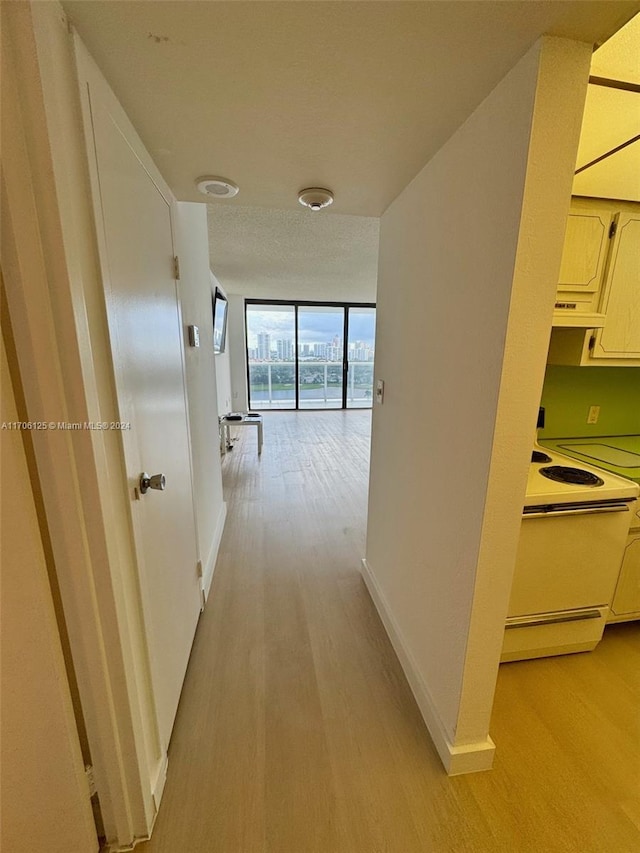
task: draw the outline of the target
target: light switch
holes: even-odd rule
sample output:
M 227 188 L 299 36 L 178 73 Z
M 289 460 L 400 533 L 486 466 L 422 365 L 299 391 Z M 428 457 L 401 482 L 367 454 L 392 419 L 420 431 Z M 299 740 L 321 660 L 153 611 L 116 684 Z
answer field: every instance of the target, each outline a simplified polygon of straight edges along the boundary
M 200 347 L 199 338 L 199 331 L 198 326 L 194 325 L 188 325 L 188 331 L 189 345 L 192 347 Z

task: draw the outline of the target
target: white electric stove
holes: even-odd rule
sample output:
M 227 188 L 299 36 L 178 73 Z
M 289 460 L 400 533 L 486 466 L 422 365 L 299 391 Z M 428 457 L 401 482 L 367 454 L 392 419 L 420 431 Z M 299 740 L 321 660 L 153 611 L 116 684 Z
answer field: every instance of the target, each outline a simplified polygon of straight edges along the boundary
M 640 490 L 639 484 L 541 447 L 535 447 L 529 471 L 520 538 L 506 626 L 502 660 L 506 661 L 591 650 L 600 640 L 606 623 L 622 559 L 633 506 Z
M 631 481 L 588 464 L 539 446 L 535 446 L 532 456 L 539 454 L 546 461 L 531 462 L 528 476 L 525 501 L 525 507 L 550 504 L 578 503 L 585 502 L 589 503 L 619 499 L 628 500 L 638 496 L 639 486 Z M 566 477 L 573 482 L 560 481 L 556 478 L 562 475 L 562 469 L 568 472 Z

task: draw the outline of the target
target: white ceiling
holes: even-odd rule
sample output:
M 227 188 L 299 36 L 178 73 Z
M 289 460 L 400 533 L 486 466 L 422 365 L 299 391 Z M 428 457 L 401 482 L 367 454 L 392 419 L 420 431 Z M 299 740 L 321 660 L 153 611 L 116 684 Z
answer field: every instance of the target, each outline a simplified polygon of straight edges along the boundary
M 640 92 L 589 84 L 587 94 L 576 167 L 589 167 L 575 175 L 572 193 L 579 195 L 640 201 L 640 140 L 597 162 L 598 159 L 640 134 Z M 594 53 L 591 69 L 591 76 L 640 85 L 640 13 L 612 37 Z
M 202 174 L 222 175 L 241 185 L 237 199 L 211 203 L 211 266 L 228 290 L 266 296 L 280 280 L 313 294 L 332 283 L 339 288 L 339 265 L 343 265 L 345 288 L 349 280 L 371 300 L 375 292 L 375 259 L 372 242 L 365 262 L 363 253 L 374 229 L 369 219 L 379 215 L 543 32 L 595 43 L 606 39 L 639 9 L 638 0 L 512 0 L 508 2 L 449 0 L 414 2 L 327 2 L 320 0 L 273 2 L 162 0 L 68 0 L 63 6 L 111 84 L 165 178 L 180 200 L 202 201 L 193 183 Z M 299 208 L 297 190 L 312 185 L 328 186 L 336 193 L 333 207 L 316 215 Z M 325 224 L 335 217 L 339 225 Z
M 213 270 L 227 291 L 241 293 L 247 297 L 285 299 L 295 297 L 301 299 L 362 302 L 375 301 L 376 286 L 379 219 L 374 217 L 349 216 L 337 214 L 327 216 L 325 211 L 314 213 L 303 209 L 295 210 L 270 209 L 248 206 L 223 206 L 218 204 L 209 206 L 209 239 Z

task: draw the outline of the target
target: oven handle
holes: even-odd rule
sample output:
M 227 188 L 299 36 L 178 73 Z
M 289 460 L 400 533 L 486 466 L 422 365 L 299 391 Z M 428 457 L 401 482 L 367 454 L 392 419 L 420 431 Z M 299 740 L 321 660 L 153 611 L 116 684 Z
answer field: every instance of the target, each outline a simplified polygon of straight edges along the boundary
M 596 609 L 590 609 L 569 613 L 540 615 L 525 617 L 512 617 L 506 622 L 505 629 L 511 629 L 531 627 L 594 619 L 600 618 L 602 615 L 601 611 Z
M 615 505 L 592 507 L 575 508 L 564 510 L 560 510 L 524 513 L 522 519 L 562 517 L 582 515 L 609 513 L 630 512 L 628 504 L 615 504 Z

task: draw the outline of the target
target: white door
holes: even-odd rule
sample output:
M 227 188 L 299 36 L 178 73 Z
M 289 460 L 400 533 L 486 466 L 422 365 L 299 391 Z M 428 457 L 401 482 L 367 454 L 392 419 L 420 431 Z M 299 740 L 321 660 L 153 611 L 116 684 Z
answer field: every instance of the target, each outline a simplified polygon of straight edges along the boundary
M 127 139 L 128 128 L 115 107 L 98 92 L 90 90 L 91 116 L 95 154 L 94 192 L 98 195 L 102 230 L 101 261 L 105 276 L 106 304 L 121 419 L 131 425 L 123 434 L 134 533 L 139 557 L 140 585 L 148 642 L 155 700 L 163 749 L 168 744 L 200 610 L 201 588 L 197 568 L 197 551 L 183 363 L 180 310 L 174 274 L 170 201 L 147 170 Z M 142 472 L 166 475 L 166 490 L 151 490 L 135 499 L 135 487 Z

